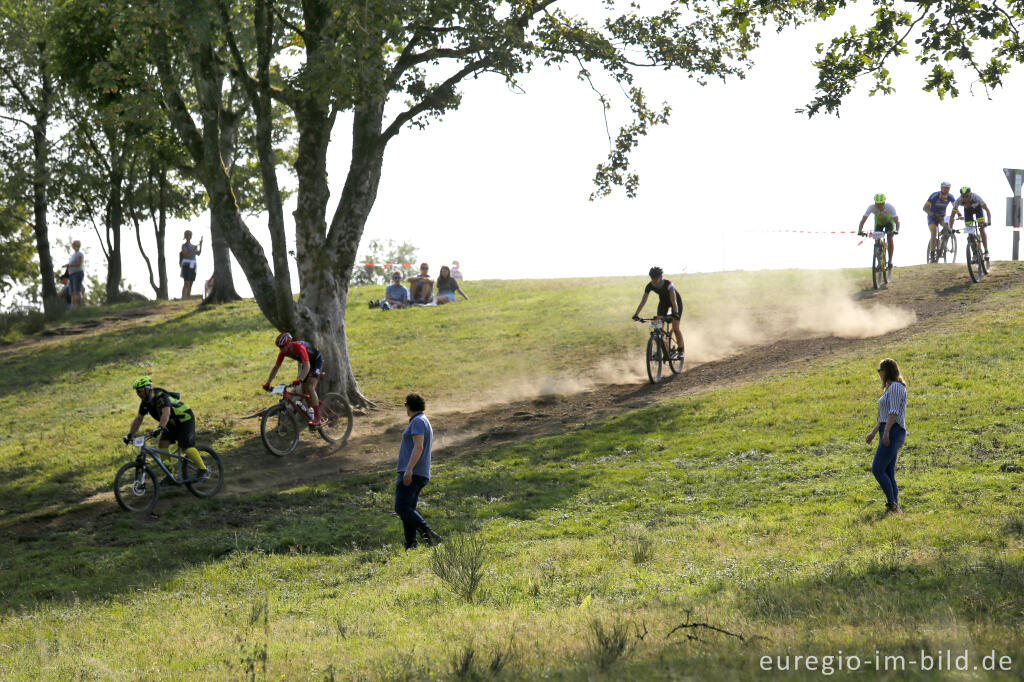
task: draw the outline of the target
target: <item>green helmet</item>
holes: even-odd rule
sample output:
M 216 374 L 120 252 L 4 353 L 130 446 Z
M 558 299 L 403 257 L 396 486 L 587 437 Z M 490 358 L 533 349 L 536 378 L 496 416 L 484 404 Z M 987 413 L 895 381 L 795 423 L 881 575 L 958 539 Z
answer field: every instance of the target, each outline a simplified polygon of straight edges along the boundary
M 968 186 L 964 186 L 960 188 L 960 194 L 962 195 L 966 195 L 971 193 L 971 188 Z
M 874 195 L 874 203 L 883 203 L 886 201 L 886 197 L 884 193 L 879 193 Z
M 148 376 L 142 376 L 133 381 L 133 389 L 143 388 L 152 386 L 152 379 Z

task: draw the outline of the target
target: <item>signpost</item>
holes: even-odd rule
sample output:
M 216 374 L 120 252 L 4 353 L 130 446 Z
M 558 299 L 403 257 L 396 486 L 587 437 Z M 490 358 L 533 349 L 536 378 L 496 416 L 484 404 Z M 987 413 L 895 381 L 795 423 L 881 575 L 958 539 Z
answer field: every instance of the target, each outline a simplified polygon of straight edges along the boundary
M 1021 192 L 1024 181 L 1024 169 L 1003 168 L 1004 174 L 1014 193 L 1013 197 L 1008 197 L 1006 205 L 1006 225 L 1014 228 L 1013 235 L 1012 257 L 1014 261 L 1019 260 L 1019 253 L 1020 231 L 1022 224 L 1022 208 L 1024 208 Z

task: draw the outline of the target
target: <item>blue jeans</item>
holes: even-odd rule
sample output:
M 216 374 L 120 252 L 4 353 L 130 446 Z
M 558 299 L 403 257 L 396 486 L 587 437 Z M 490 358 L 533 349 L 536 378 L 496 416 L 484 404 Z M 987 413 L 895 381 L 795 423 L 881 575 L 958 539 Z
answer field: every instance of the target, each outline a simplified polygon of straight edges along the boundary
M 403 485 L 403 473 L 398 473 L 395 494 L 395 512 L 400 518 L 403 524 L 406 550 L 415 547 L 417 543 L 416 534 L 418 532 L 425 537 L 429 534 L 430 528 L 423 518 L 416 510 L 419 494 L 423 488 L 429 481 L 428 477 L 413 475 L 409 486 Z
M 872 466 L 872 472 L 882 489 L 889 503 L 898 504 L 898 488 L 895 478 L 895 467 L 898 452 L 905 442 L 906 430 L 897 423 L 891 427 L 889 436 L 890 444 L 886 447 L 882 442 L 882 435 L 884 431 L 884 423 L 880 423 L 879 428 L 879 440 Z

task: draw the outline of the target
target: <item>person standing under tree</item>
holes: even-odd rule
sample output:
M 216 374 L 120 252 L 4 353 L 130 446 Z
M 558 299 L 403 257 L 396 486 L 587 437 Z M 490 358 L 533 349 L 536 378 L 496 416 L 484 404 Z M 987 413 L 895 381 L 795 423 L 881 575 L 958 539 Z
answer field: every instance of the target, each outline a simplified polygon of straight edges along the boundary
M 417 546 L 417 532 L 427 545 L 433 545 L 441 541 L 441 536 L 433 531 L 416 509 L 420 492 L 429 481 L 433 434 L 431 425 L 425 414 L 425 399 L 416 392 L 406 395 L 405 406 L 410 422 L 403 433 L 397 465 L 397 478 L 395 494 L 395 512 L 403 522 L 405 549 L 411 549 Z
M 191 243 L 192 233 L 189 229 L 184 232 L 185 241 L 179 254 L 179 260 L 181 268 L 181 276 L 184 281 L 181 298 L 184 300 L 190 297 L 191 293 L 191 288 L 196 278 L 197 264 L 196 257 L 201 254 L 203 238 L 201 238 L 199 244 L 195 245 Z
M 80 250 L 81 244 L 80 240 L 74 240 L 71 244 L 74 251 L 65 267 L 69 278 L 68 287 L 71 299 L 71 309 L 80 308 L 82 305 L 82 301 L 84 277 L 84 256 Z

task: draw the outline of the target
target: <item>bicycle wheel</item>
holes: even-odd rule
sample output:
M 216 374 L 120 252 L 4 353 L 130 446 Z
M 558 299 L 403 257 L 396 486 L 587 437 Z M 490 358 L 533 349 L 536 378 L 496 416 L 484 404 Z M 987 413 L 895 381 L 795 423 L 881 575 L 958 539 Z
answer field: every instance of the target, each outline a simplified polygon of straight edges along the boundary
M 966 254 L 968 270 L 972 281 L 976 283 L 981 281 L 984 275 L 981 254 L 977 241 L 973 238 L 968 239 Z
M 120 507 L 127 511 L 136 513 L 149 511 L 154 507 L 159 497 L 159 483 L 152 469 L 147 465 L 132 461 L 122 466 L 116 474 L 114 484 L 114 491 L 116 499 Z
M 684 362 L 684 349 L 683 345 L 677 346 L 675 342 L 674 334 L 670 331 L 668 335 L 668 360 L 671 371 L 675 374 L 679 374 L 682 370 Z
M 990 258 L 984 251 L 984 245 L 980 244 L 979 245 L 981 262 L 985 275 L 989 274 L 991 270 Z
M 652 384 L 658 383 L 661 377 L 663 357 L 662 359 L 661 345 L 653 334 L 649 339 L 646 352 L 647 367 L 647 371 L 649 379 Z
M 346 443 L 353 427 L 353 416 L 351 408 L 347 401 L 338 393 L 329 393 L 320 401 L 320 416 L 327 421 L 318 430 L 322 438 L 329 443 Z
M 292 452 L 297 446 L 300 433 L 299 424 L 294 414 L 283 405 L 279 403 L 265 412 L 262 417 L 260 427 L 261 437 L 265 446 L 270 453 L 279 456 L 284 456 Z
M 881 246 L 881 242 L 876 242 L 873 252 L 872 263 L 872 281 L 874 289 L 879 289 L 884 281 L 883 267 L 884 261 L 884 257 L 881 250 L 885 246 Z
M 205 472 L 200 472 L 194 463 L 186 457 L 182 459 L 182 475 L 185 485 L 192 494 L 202 498 L 212 497 L 220 491 L 223 485 L 223 467 L 218 454 L 211 448 L 207 446 L 195 446 L 207 468 Z

